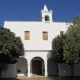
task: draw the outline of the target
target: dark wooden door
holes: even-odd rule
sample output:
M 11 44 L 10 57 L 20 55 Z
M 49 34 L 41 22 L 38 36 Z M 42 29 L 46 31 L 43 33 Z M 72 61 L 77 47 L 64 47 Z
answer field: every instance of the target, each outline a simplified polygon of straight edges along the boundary
M 40 60 L 33 60 L 32 63 L 32 70 L 33 74 L 36 74 L 41 75 L 42 73 L 42 61 Z

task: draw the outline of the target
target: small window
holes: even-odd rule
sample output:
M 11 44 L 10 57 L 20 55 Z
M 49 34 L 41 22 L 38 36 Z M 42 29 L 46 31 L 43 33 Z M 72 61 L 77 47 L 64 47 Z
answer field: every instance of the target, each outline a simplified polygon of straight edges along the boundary
M 48 32 L 44 31 L 43 34 L 43 40 L 48 40 Z
M 30 31 L 25 31 L 24 34 L 24 39 L 26 40 L 30 40 Z

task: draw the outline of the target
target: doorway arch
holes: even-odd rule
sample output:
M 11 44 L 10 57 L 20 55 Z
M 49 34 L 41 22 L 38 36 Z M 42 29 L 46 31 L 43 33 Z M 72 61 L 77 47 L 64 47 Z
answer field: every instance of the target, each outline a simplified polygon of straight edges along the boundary
M 27 66 L 27 61 L 24 57 L 20 57 L 17 63 L 17 74 L 21 74 L 25 76 L 26 74 L 27 76 L 27 69 L 28 71 Z
M 31 62 L 32 70 L 32 74 L 41 75 L 45 74 L 44 73 L 44 60 L 40 57 L 36 57 L 32 58 Z

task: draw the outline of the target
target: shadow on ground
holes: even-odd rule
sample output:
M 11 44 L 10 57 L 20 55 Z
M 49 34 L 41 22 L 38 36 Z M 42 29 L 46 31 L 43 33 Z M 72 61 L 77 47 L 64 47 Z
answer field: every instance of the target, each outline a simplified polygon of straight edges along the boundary
M 0 80 L 18 80 L 20 79 L 14 78 L 1 78 Z
M 58 80 L 80 80 L 80 76 L 72 76 L 64 77 L 66 76 L 62 77 L 63 76 L 59 77 L 58 76 Z
M 20 77 L 22 78 L 4 78 L 0 79 L 1 80 L 59 80 L 55 77 L 45 77 L 47 78 L 43 77 L 34 77 L 30 78 L 24 77 Z
M 0 79 L 1 80 L 80 80 L 80 76 L 72 77 L 61 77 L 63 76 L 59 77 L 57 77 L 53 76 L 55 77 L 50 77 L 44 78 L 46 77 L 41 78 L 43 77 L 39 78 L 41 77 L 37 78 L 36 77 L 34 78 L 4 78 Z

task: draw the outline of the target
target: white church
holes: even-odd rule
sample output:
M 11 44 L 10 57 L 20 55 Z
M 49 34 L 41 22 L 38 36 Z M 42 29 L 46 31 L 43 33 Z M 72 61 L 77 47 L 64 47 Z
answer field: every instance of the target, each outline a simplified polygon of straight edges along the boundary
M 53 38 L 54 38 L 58 35 L 59 35 L 61 31 L 66 31 L 70 24 L 69 24 L 65 22 L 54 22 L 53 17 L 52 19 L 53 12 L 52 10 L 48 10 L 47 6 L 45 4 L 44 7 L 41 11 L 41 21 L 5 21 L 4 24 L 4 28 L 8 28 L 9 29 L 16 34 L 16 36 L 22 37 L 21 38 L 21 39 L 24 45 L 25 52 L 24 56 L 20 57 L 19 62 L 18 60 L 17 64 L 13 64 L 9 65 L 9 70 L 5 71 L 2 76 L 4 75 L 6 77 L 24 76 L 26 76 L 30 77 L 35 74 L 37 75 L 41 75 L 47 77 L 47 76 L 56 74 L 56 69 L 57 71 L 56 64 L 53 63 L 50 59 L 50 54 L 52 53 L 50 53 L 52 49 L 52 42 Z M 10 66 L 13 65 L 12 67 Z

